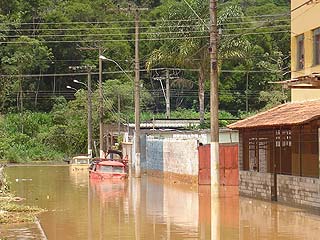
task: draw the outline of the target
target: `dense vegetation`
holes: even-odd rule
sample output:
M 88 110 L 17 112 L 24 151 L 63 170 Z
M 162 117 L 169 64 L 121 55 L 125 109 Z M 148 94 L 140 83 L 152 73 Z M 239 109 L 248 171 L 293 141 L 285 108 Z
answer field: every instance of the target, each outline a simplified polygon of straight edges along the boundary
M 122 122 L 133 121 L 133 93 L 134 19 L 133 14 L 119 11 L 117 6 L 128 7 L 127 1 L 97 0 L 35 0 L 31 1 L 11 0 L 0 0 L 0 73 L 0 158 L 12 161 L 44 160 L 59 159 L 76 153 L 85 152 L 86 144 L 86 100 L 87 90 L 80 85 L 73 82 L 74 78 L 86 83 L 87 76 L 85 70 L 70 71 L 70 66 L 93 66 L 94 118 L 94 135 L 96 140 L 98 131 L 97 88 L 98 50 L 83 50 L 89 47 L 100 47 L 104 49 L 104 55 L 116 61 L 129 75 L 125 75 L 113 62 L 104 62 L 103 67 L 105 122 L 113 122 L 118 120 L 118 101 L 120 101 L 120 118 Z M 290 33 L 289 0 L 220 0 L 218 5 L 219 41 L 219 92 L 221 115 L 224 119 L 243 116 L 280 103 L 288 98 L 287 93 L 277 86 L 268 83 L 288 77 L 289 70 Z M 166 77 L 164 68 L 168 68 L 171 80 L 171 96 L 172 118 L 197 118 L 208 119 L 209 97 L 208 31 L 207 26 L 209 15 L 208 1 L 198 0 L 138 0 L 133 3 L 141 7 L 149 7 L 148 11 L 141 12 L 140 57 L 142 96 L 142 119 L 164 118 L 165 104 L 159 77 Z M 79 90 L 66 89 L 68 85 Z

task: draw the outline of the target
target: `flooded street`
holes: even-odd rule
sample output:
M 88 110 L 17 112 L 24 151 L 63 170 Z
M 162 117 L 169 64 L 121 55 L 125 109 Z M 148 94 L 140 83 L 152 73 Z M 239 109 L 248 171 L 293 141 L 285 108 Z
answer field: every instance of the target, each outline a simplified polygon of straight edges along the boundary
M 17 195 L 26 199 L 26 204 L 35 205 L 49 210 L 39 216 L 40 223 L 48 239 L 70 240 L 93 239 L 211 239 L 305 239 L 319 239 L 320 229 L 320 215 L 313 214 L 309 211 L 277 204 L 246 198 L 238 197 L 236 188 L 221 188 L 220 199 L 213 199 L 214 203 L 211 208 L 210 188 L 204 186 L 194 190 L 190 186 L 164 183 L 161 179 L 144 176 L 140 179 L 130 179 L 123 181 L 95 182 L 89 181 L 87 171 L 71 171 L 68 166 L 34 166 L 30 167 L 21 166 L 17 167 L 9 167 L 6 171 L 11 183 L 11 188 Z M 215 234 L 211 238 L 211 232 Z M 5 229 L 0 227 L 1 232 Z

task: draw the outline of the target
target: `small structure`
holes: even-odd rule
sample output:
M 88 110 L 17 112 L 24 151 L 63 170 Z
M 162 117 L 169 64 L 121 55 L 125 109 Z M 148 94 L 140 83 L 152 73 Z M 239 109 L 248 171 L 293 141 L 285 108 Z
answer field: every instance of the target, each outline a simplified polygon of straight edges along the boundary
M 239 130 L 239 156 L 240 184 L 239 188 L 240 194 L 265 199 L 271 199 L 289 203 L 309 206 L 320 207 L 319 184 L 319 165 L 320 161 L 319 148 L 320 116 L 320 100 L 302 102 L 288 103 L 281 105 L 267 111 L 229 125 L 229 128 Z
M 189 130 L 163 129 L 153 130 L 143 129 L 141 136 L 141 170 L 151 175 L 163 177 L 171 181 L 176 181 L 198 185 L 199 181 L 199 170 L 203 165 L 199 164 L 198 146 L 210 143 L 210 131 L 206 130 L 191 131 Z M 220 140 L 220 145 L 233 145 L 238 143 L 238 133 L 239 132 L 224 128 L 219 130 Z M 205 162 L 208 155 L 206 155 L 201 162 Z M 206 163 L 204 164 L 207 168 L 209 165 Z M 207 173 L 205 177 L 208 178 Z M 223 155 L 226 155 L 222 152 Z

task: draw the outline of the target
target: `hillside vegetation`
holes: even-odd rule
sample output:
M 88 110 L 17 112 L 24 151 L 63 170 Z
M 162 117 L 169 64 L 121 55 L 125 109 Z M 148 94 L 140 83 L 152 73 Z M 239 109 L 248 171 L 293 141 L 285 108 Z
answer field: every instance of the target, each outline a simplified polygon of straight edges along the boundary
M 0 158 L 14 162 L 58 160 L 79 153 L 86 152 L 86 142 L 87 90 L 84 85 L 73 83 L 74 78 L 86 84 L 87 76 L 85 68 L 69 68 L 76 66 L 93 67 L 93 111 L 94 139 L 98 139 L 98 50 L 83 50 L 83 48 L 104 48 L 103 55 L 115 61 L 125 70 L 127 75 L 113 62 L 107 61 L 103 63 L 103 82 L 105 118 L 106 123 L 118 121 L 120 116 L 121 123 L 134 122 L 133 93 L 134 61 L 134 17 L 132 13 L 118 11 L 118 5 L 124 8 L 128 7 L 128 1 L 96 0 L 35 0 L 31 1 L 9 0 L 0 0 L 0 70 Z M 209 66 L 208 43 L 209 1 L 197 0 L 137 0 L 131 4 L 150 9 L 141 13 L 140 32 L 140 68 L 142 92 L 141 97 L 142 120 L 165 117 L 165 100 L 162 87 L 165 83 L 164 79 L 168 71 L 170 77 L 172 118 L 199 118 L 203 120 L 202 127 L 207 127 L 209 106 Z M 268 82 L 282 80 L 290 75 L 290 1 L 280 0 L 218 0 L 219 47 L 219 105 L 221 118 L 228 119 L 239 118 L 286 101 L 288 97 L 287 92 Z M 225 125 L 229 121 L 223 120 L 220 125 Z

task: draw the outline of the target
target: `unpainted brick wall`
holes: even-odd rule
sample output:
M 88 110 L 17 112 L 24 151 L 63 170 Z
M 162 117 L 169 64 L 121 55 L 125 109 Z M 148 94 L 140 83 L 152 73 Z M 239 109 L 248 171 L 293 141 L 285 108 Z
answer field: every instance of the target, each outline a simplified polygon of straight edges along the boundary
M 320 208 L 320 196 L 319 194 L 320 180 L 316 178 L 311 178 L 294 176 L 278 175 L 277 185 L 278 201 L 281 202 L 293 204 Z
M 262 173 L 251 171 L 240 171 L 239 178 L 240 176 L 239 187 L 239 191 L 240 195 L 242 195 L 261 199 L 270 200 L 271 200 L 271 185 L 273 182 L 272 174 L 268 173 Z

